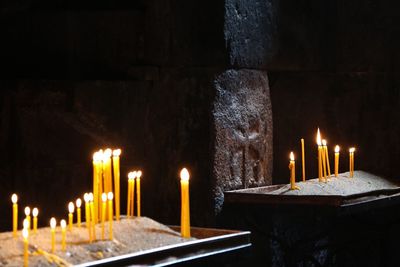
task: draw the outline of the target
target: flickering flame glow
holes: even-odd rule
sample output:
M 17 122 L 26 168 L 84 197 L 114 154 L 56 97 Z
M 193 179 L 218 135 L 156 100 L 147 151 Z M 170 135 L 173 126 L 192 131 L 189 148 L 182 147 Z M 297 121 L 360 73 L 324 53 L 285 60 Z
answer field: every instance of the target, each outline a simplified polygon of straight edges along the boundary
M 102 202 L 106 202 L 107 200 L 107 194 L 106 193 L 102 193 Z
M 322 141 L 322 145 L 325 146 L 327 145 L 327 142 L 324 138 Z
M 114 157 L 116 157 L 120 156 L 121 152 L 121 149 L 115 149 L 115 151 L 114 149 L 112 153 Z
M 355 152 L 355 148 L 353 147 L 352 146 L 349 150 L 350 153 L 354 153 Z
M 339 153 L 340 149 L 340 148 L 337 144 L 335 147 L 335 151 L 334 149 L 335 153 Z
M 57 223 L 55 218 L 53 216 L 50 220 L 50 227 L 53 229 L 55 229 Z
M 317 141 L 317 145 L 320 146 L 321 146 L 321 136 L 319 128 L 318 127 L 317 134 L 317 139 L 316 139 Z
M 134 172 L 129 172 L 128 174 L 128 178 L 131 179 L 135 179 L 136 177 L 136 171 L 132 171 Z
M 82 201 L 79 197 L 76 201 L 76 207 L 79 208 L 81 207 Z
M 180 176 L 181 180 L 188 181 L 190 176 L 189 171 L 185 168 L 183 168 L 180 173 Z
M 73 213 L 75 208 L 74 205 L 74 203 L 73 202 L 69 202 L 68 207 L 68 209 L 69 213 Z
M 107 194 L 108 200 L 112 200 L 113 198 L 113 193 L 112 192 L 108 192 L 108 196 Z
M 39 209 L 35 207 L 34 209 L 33 207 L 32 213 L 34 217 L 37 217 L 39 212 L 38 210 Z
M 97 161 L 97 162 L 102 160 L 102 153 L 98 152 L 95 152 L 93 155 L 93 161 Z
M 18 200 L 18 198 L 16 194 L 15 193 L 13 194 L 12 195 L 11 199 L 13 204 L 16 204 Z
M 93 201 L 94 198 L 93 193 L 89 193 L 88 196 L 88 201 Z
M 89 195 L 90 194 L 86 193 L 84 195 L 84 200 L 85 202 L 89 202 Z
M 295 160 L 294 157 L 294 153 L 292 152 L 290 152 L 290 161 L 294 161 Z
M 28 238 L 29 234 L 29 232 L 27 228 L 24 228 L 22 231 L 23 238 L 26 239 Z
M 23 224 L 23 229 L 28 229 L 29 227 L 29 220 L 28 219 L 24 219 Z
M 26 208 L 25 206 L 24 212 L 26 216 L 29 216 L 31 211 L 29 206 L 27 206 Z
M 141 172 L 140 170 L 136 172 L 136 177 L 140 179 L 142 175 L 142 170 Z
M 108 148 L 108 149 L 105 150 L 103 154 L 103 161 L 104 161 L 110 158 L 112 154 L 112 150 Z
M 66 222 L 63 218 L 60 223 L 61 228 L 64 229 L 66 228 Z

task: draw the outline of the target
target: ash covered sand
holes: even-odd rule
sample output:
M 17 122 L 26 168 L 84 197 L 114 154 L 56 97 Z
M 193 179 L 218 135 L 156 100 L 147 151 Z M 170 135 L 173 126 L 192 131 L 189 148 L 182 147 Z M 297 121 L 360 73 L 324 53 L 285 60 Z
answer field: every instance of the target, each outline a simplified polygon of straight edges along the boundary
M 113 227 L 114 239 L 101 241 L 97 240 L 92 243 L 88 243 L 88 231 L 83 224 L 81 228 L 77 228 L 75 224 L 72 232 L 68 231 L 66 238 L 67 244 L 66 251 L 61 251 L 61 230 L 57 226 L 56 235 L 56 248 L 54 254 L 50 254 L 51 246 L 51 236 L 49 227 L 38 229 L 37 234 L 30 232 L 29 241 L 30 248 L 29 263 L 30 266 L 56 266 L 73 265 L 97 260 L 114 256 L 116 256 L 184 242 L 194 240 L 194 238 L 187 239 L 181 238 L 180 233 L 172 230 L 168 227 L 146 217 L 141 217 L 132 219 L 122 219 L 118 222 L 113 220 Z M 13 238 L 11 232 L 0 233 L 0 266 L 23 266 L 23 242 L 20 230 L 17 238 Z M 101 237 L 101 224 L 96 225 L 96 235 L 99 240 Z M 105 237 L 108 238 L 108 224 L 106 221 L 105 226 Z
M 349 178 L 349 172 L 339 174 L 337 178 L 333 175 L 329 178 L 327 183 L 321 182 L 317 179 L 311 179 L 304 182 L 296 182 L 296 185 L 300 187 L 300 190 L 290 190 L 290 184 L 287 184 L 274 190 L 272 190 L 268 187 L 255 188 L 246 190 L 247 193 L 263 193 L 273 195 L 293 195 L 304 196 L 311 195 L 315 196 L 318 195 L 341 196 L 345 197 L 346 196 L 370 192 L 378 190 L 395 189 L 399 189 L 399 184 L 397 184 L 381 177 L 362 171 L 354 171 L 354 175 L 353 178 Z

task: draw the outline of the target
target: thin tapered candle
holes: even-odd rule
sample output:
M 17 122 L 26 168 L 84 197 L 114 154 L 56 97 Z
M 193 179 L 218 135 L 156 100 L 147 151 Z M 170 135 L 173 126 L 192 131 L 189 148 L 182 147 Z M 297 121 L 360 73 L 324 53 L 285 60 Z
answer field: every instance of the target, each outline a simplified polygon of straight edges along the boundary
M 323 172 L 323 176 L 326 182 L 327 176 L 327 172 L 326 168 L 327 166 L 326 161 L 325 146 L 323 145 L 324 143 L 324 141 L 327 142 L 324 140 L 322 140 L 322 159 Z
M 181 193 L 181 236 L 185 238 L 189 238 L 191 236 L 190 231 L 190 209 L 189 188 L 189 179 L 190 175 L 187 169 L 183 168 L 180 173 Z
M 112 240 L 113 238 L 113 193 L 111 192 L 109 192 L 107 196 L 108 200 L 108 207 L 109 217 L 108 215 L 109 223 L 109 239 Z
M 134 215 L 132 209 L 133 211 L 132 202 L 133 204 L 134 192 L 134 180 L 136 176 L 136 171 L 132 172 L 129 172 L 128 175 L 128 185 L 127 204 L 127 217 L 133 216 Z
M 302 137 L 301 141 L 302 157 L 302 177 L 303 183 L 306 179 L 305 172 L 305 155 L 304 144 L 304 140 Z
M 36 234 L 37 232 L 38 219 L 37 217 L 39 212 L 38 208 L 34 207 L 36 208 L 33 208 L 32 212 L 33 218 L 33 233 Z
M 100 152 L 95 152 L 93 155 L 93 185 L 94 205 L 94 216 L 93 218 L 95 222 L 96 224 L 98 220 L 98 203 L 99 187 L 101 176 L 100 177 L 99 173 L 101 170 L 101 160 L 102 154 L 101 156 Z
M 105 225 L 106 209 L 107 199 L 107 195 L 106 193 L 102 193 L 102 204 L 101 221 L 102 226 L 101 239 L 104 240 L 105 238 Z
M 116 220 L 119 221 L 120 219 L 120 159 L 121 149 L 117 149 L 113 151 L 113 163 L 114 179 L 114 183 L 115 201 L 114 199 L 115 205 L 115 210 Z
M 329 156 L 327 145 L 327 141 L 326 140 L 322 140 L 323 147 L 325 155 L 327 168 L 328 173 L 328 177 L 332 176 L 331 175 L 330 167 Z
M 318 128 L 317 132 L 317 136 L 318 154 L 318 177 L 320 182 L 323 181 L 322 172 L 322 150 L 321 137 L 319 128 Z
M 141 217 L 141 191 L 140 182 L 142 174 L 142 173 L 139 169 L 136 174 L 136 186 L 137 192 L 136 190 L 137 206 L 137 217 Z
M 65 251 L 66 249 L 66 222 L 63 218 L 60 223 L 62 235 L 62 240 L 61 245 L 62 251 Z
M 69 224 L 68 222 L 69 231 L 72 231 L 73 223 L 73 218 L 74 208 L 75 210 L 74 204 L 73 202 L 69 202 L 68 207 L 69 215 L 68 213 Z
M 91 220 L 90 229 L 92 233 L 92 240 L 96 240 L 96 236 L 95 227 L 96 224 L 94 220 L 94 204 L 93 202 L 94 198 L 93 193 L 89 193 L 89 211 Z
M 27 226 L 28 231 L 30 230 L 31 226 L 31 218 L 30 214 L 31 210 L 29 206 L 27 206 L 26 208 L 25 206 L 24 212 L 26 216 L 26 218 L 28 222 L 28 228 Z
M 335 152 L 335 177 L 338 177 L 339 167 L 339 158 L 340 148 L 337 144 L 335 147 L 334 153 Z
M 89 194 L 87 193 L 84 194 L 85 208 L 85 214 L 86 226 L 88 230 L 89 236 L 89 242 L 92 242 L 92 238 L 91 223 L 90 213 L 89 200 Z
M 28 265 L 28 255 L 29 241 L 28 243 L 29 232 L 27 228 L 24 228 L 22 231 L 24 247 L 24 267 L 27 267 Z
M 81 226 L 81 206 L 82 202 L 80 198 L 79 197 L 76 201 L 77 213 L 77 225 L 79 229 Z
M 15 237 L 17 236 L 18 222 L 18 203 L 17 205 L 18 198 L 16 194 L 12 194 L 11 198 L 13 205 L 13 237 Z
M 51 235 L 51 252 L 54 253 L 55 249 L 55 231 L 56 225 L 57 223 L 55 218 L 53 216 L 50 221 Z

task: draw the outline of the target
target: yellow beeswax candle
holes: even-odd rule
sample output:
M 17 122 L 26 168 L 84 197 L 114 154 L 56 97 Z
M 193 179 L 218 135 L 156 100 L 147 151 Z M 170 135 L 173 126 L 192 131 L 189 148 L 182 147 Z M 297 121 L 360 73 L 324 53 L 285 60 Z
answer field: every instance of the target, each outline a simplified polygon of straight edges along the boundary
M 91 222 L 90 226 L 92 234 L 92 240 L 96 240 L 97 239 L 96 237 L 95 226 L 96 224 L 94 220 L 94 206 L 93 201 L 94 197 L 92 193 L 89 193 L 89 206 Z
M 356 148 L 352 147 L 349 149 L 350 161 L 350 177 L 352 178 L 354 175 L 354 155 L 355 149 Z
M 98 220 L 100 220 L 101 216 L 101 196 L 104 191 L 103 190 L 103 168 L 103 150 L 101 149 L 96 153 L 98 153 L 97 155 L 99 160 L 98 163 L 98 179 L 97 177 L 98 185 L 98 197 L 97 195 L 98 203 Z
M 133 214 L 131 212 L 131 207 L 132 189 L 132 181 L 135 177 L 137 175 L 133 172 L 129 172 L 128 175 L 128 181 L 127 204 L 127 217 L 133 216 Z
M 141 217 L 141 192 L 140 181 L 142 174 L 142 173 L 140 170 L 136 172 L 136 189 L 137 207 L 137 217 Z
M 69 214 L 68 215 L 69 222 L 68 227 L 69 225 L 69 231 L 72 231 L 73 222 L 73 218 L 74 208 L 75 210 L 74 204 L 73 202 L 69 202 L 68 207 Z
M 55 231 L 56 225 L 57 223 L 55 218 L 53 216 L 50 220 L 51 236 L 51 252 L 54 253 L 55 249 Z
M 295 178 L 295 161 L 293 152 L 291 152 L 290 155 L 289 170 L 290 168 L 290 189 L 292 190 L 296 190 L 300 189 L 297 185 L 296 187 Z
M 119 221 L 120 219 L 120 159 L 121 149 L 115 149 L 117 150 L 113 150 L 113 162 L 114 180 L 115 204 L 115 210 L 116 220 Z
M 320 182 L 324 181 L 323 180 L 322 167 L 322 148 L 321 137 L 319 128 L 318 128 L 317 132 L 317 136 L 318 154 L 318 177 Z
M 26 208 L 25 206 L 24 212 L 26 216 L 26 220 L 28 221 L 28 228 L 27 226 L 28 231 L 30 230 L 31 226 L 31 218 L 30 214 L 31 210 L 29 206 L 27 206 Z
M 92 238 L 91 221 L 90 215 L 89 198 L 89 194 L 87 193 L 84 194 L 85 208 L 85 214 L 86 226 L 88 230 L 89 236 L 89 242 L 92 242 Z
M 338 177 L 339 167 L 339 158 L 340 148 L 337 144 L 335 147 L 334 153 L 335 152 L 335 177 Z
M 24 267 L 27 267 L 28 265 L 28 255 L 29 241 L 28 243 L 29 232 L 27 228 L 24 228 L 22 231 L 24 247 Z
M 11 198 L 13 205 L 13 236 L 15 237 L 17 236 L 18 222 L 18 203 L 17 205 L 18 198 L 16 194 L 12 194 Z
M 323 147 L 325 155 L 327 170 L 328 177 L 332 176 L 331 175 L 330 167 L 329 156 L 327 145 L 327 141 L 325 140 L 326 139 L 322 140 Z
M 189 181 L 190 175 L 187 169 L 183 168 L 180 173 L 181 195 L 181 236 L 185 238 L 189 238 L 190 236 L 190 210 L 189 189 Z
M 105 238 L 105 225 L 106 209 L 107 199 L 107 195 L 106 193 L 102 193 L 102 211 L 101 216 L 102 214 L 101 220 L 102 230 L 101 235 L 101 239 L 104 240 Z
M 323 176 L 326 182 L 327 178 L 327 174 L 326 167 L 327 167 L 326 160 L 325 148 L 323 144 L 324 144 L 324 141 L 325 141 L 326 144 L 326 141 L 324 140 L 323 139 L 322 142 L 322 152 L 321 150 L 322 156 L 322 160 L 323 172 Z
M 105 150 L 103 154 L 103 169 L 105 181 L 104 182 L 104 192 L 108 192 L 112 191 L 112 177 L 111 164 L 111 160 L 112 150 L 108 148 L 108 149 Z
M 33 218 L 33 233 L 36 234 L 37 232 L 38 219 L 37 217 L 39 212 L 37 207 L 33 208 L 32 212 Z
M 62 235 L 62 240 L 61 245 L 62 251 L 65 251 L 66 249 L 66 222 L 63 218 L 60 223 Z
M 107 196 L 108 198 L 108 210 L 109 214 L 108 218 L 109 222 L 109 239 L 112 240 L 113 238 L 113 193 L 111 192 L 109 192 Z
M 79 197 L 76 201 L 77 215 L 77 225 L 79 229 L 81 226 L 81 206 L 82 202 L 80 198 Z
M 302 157 L 302 179 L 304 183 L 306 179 L 305 176 L 305 153 L 304 144 L 304 140 L 302 137 L 301 141 Z
M 99 152 L 95 152 L 93 155 L 93 185 L 94 205 L 94 216 L 93 218 L 96 224 L 98 220 L 98 201 L 99 189 L 99 185 L 101 177 L 99 177 L 99 173 L 101 166 L 100 167 L 101 161 L 101 155 Z

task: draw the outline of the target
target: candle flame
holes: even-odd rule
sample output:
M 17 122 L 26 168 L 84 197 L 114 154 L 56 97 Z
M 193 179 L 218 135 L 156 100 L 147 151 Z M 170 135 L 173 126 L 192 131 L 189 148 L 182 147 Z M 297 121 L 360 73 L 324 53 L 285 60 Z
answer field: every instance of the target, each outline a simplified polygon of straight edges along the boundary
M 112 150 L 108 148 L 104 151 L 103 156 L 103 161 L 104 161 L 110 158 L 112 154 Z
M 28 229 L 29 227 L 29 220 L 28 219 L 24 219 L 23 224 L 23 229 Z
M 112 200 L 113 198 L 113 192 L 108 192 L 108 196 L 107 194 L 108 200 Z
M 129 172 L 128 175 L 128 179 L 135 179 L 136 176 L 135 172 Z
M 142 175 L 142 171 L 140 170 L 136 172 L 136 176 L 139 180 L 140 179 Z
M 102 193 L 102 202 L 106 202 L 107 200 L 107 194 L 106 193 Z
M 39 212 L 38 208 L 34 207 L 36 208 L 33 208 L 32 213 L 34 217 L 37 217 Z
M 79 208 L 81 207 L 82 201 L 79 197 L 76 201 L 76 207 Z
M 317 145 L 320 146 L 321 146 L 321 136 L 319 128 L 317 130 L 317 140 L 316 138 L 317 142 Z
M 340 149 L 340 148 L 337 144 L 335 147 L 335 151 L 334 149 L 335 153 L 339 153 Z
M 60 223 L 61 228 L 64 229 L 66 228 L 66 222 L 63 218 Z
M 295 160 L 294 157 L 294 153 L 292 152 L 290 152 L 290 161 L 294 161 Z
M 68 207 L 68 209 L 69 213 L 73 213 L 75 208 L 74 205 L 74 203 L 73 202 L 69 202 Z
M 28 238 L 29 234 L 29 232 L 27 228 L 24 228 L 22 231 L 23 238 L 26 239 Z
M 327 141 L 324 139 L 322 139 L 322 145 L 325 146 L 327 145 Z
M 29 216 L 31 211 L 29 206 L 27 206 L 26 208 L 25 206 L 24 212 L 26 216 Z
M 188 181 L 190 176 L 189 171 L 185 168 L 183 168 L 180 173 L 180 176 L 181 180 Z
M 50 227 L 53 229 L 55 229 L 57 223 L 55 218 L 53 216 L 50 220 Z
M 85 202 L 89 202 L 89 195 L 90 194 L 86 193 L 84 195 L 84 200 Z
M 18 200 L 18 198 L 16 194 L 15 193 L 13 194 L 12 195 L 11 199 L 13 204 L 16 204 Z
M 121 149 L 115 149 L 115 151 L 114 149 L 112 153 L 114 157 L 116 157 L 120 156 L 121 152 Z
M 352 146 L 349 150 L 350 153 L 354 153 L 355 152 L 355 148 L 353 147 Z
M 98 152 L 95 152 L 93 155 L 93 161 L 97 162 L 102 160 L 102 153 Z
M 91 191 L 88 195 L 88 201 L 93 201 L 94 197 L 92 192 Z

